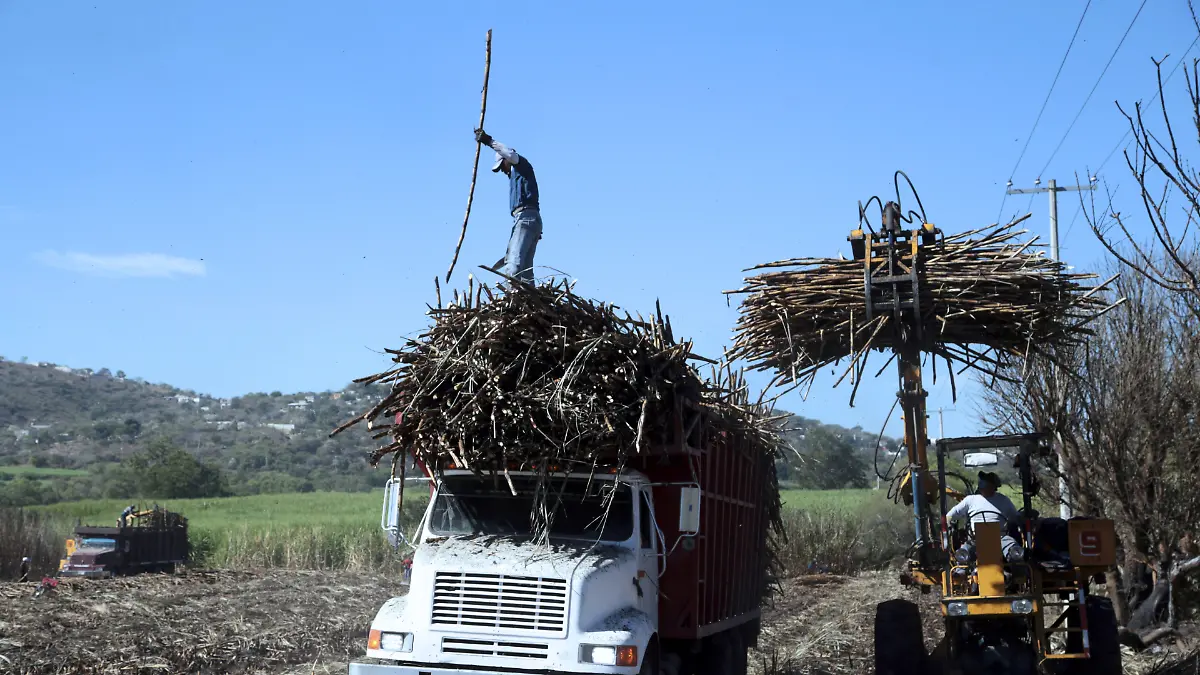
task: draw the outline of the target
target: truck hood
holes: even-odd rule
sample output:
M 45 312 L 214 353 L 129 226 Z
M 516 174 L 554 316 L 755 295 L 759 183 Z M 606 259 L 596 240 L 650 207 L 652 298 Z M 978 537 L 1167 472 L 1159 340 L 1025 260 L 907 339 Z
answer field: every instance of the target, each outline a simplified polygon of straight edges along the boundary
M 414 557 L 414 562 L 436 570 L 450 570 L 491 574 L 550 577 L 568 580 L 632 562 L 634 555 L 630 549 L 615 544 L 566 543 L 536 544 L 530 541 L 508 537 L 482 536 L 465 536 L 428 540 L 422 543 Z
M 102 564 L 115 557 L 116 552 L 111 549 L 77 549 L 68 559 L 68 564 L 85 565 L 89 565 Z
M 381 609 L 377 621 L 382 625 L 429 625 L 430 603 L 435 593 L 435 577 L 439 574 L 467 574 L 533 577 L 564 582 L 569 595 L 565 605 L 568 630 L 592 630 L 612 614 L 637 605 L 637 556 L 633 550 L 616 544 L 566 543 L 536 544 L 528 540 L 508 537 L 463 536 L 422 541 L 413 556 L 413 573 L 408 598 Z M 485 629 L 461 628 L 475 633 Z

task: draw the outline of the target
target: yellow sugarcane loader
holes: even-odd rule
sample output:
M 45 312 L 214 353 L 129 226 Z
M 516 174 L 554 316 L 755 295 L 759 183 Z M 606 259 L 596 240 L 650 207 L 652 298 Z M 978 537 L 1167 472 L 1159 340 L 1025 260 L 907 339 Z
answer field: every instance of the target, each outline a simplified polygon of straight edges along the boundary
M 922 336 L 922 305 L 926 250 L 933 247 L 942 233 L 927 222 L 905 230 L 899 207 L 891 201 L 884 208 L 883 229 L 878 233 L 854 231 L 850 237 L 855 259 L 863 261 L 867 319 L 880 312 L 890 314 L 897 335 L 892 341 L 899 372 L 899 403 L 904 415 L 904 441 L 908 461 L 897 482 L 903 502 L 912 508 L 915 540 L 901 581 L 926 593 L 938 589 L 945 631 L 935 652 L 926 653 L 919 607 L 909 600 L 894 600 L 878 605 L 875 626 L 876 675 L 976 675 L 1033 675 L 1037 673 L 1119 675 L 1122 667 L 1112 604 L 1087 592 L 1115 564 L 1115 536 L 1111 520 L 1039 518 L 1031 503 L 1039 488 L 1033 468 L 1034 461 L 1049 452 L 1043 438 L 1031 435 L 944 439 L 936 443 L 936 467 L 929 466 L 925 391 L 922 384 L 921 355 L 934 336 Z M 1006 533 L 999 522 L 979 522 L 963 530 L 952 530 L 946 516 L 952 505 L 966 495 L 947 486 L 947 461 L 962 452 L 967 465 L 995 464 L 1006 449 L 1021 477 L 1022 521 Z M 1020 544 L 1017 554 L 1005 554 L 1005 537 Z

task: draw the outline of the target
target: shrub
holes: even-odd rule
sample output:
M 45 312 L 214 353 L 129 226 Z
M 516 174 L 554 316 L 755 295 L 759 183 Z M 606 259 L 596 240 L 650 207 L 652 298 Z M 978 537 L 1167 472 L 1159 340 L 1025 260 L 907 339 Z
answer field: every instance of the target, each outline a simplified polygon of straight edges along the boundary
M 18 508 L 0 508 L 0 562 L 0 579 L 18 579 L 21 558 L 27 556 L 31 558 L 30 579 L 39 578 L 56 570 L 63 551 L 64 536 L 59 532 L 59 524 L 46 515 Z
M 783 515 L 787 540 L 781 551 L 781 559 L 787 574 L 825 573 L 846 574 L 885 567 L 906 553 L 912 539 L 907 509 L 884 501 L 882 497 L 870 499 L 854 510 L 825 507 L 810 509 L 785 509 Z

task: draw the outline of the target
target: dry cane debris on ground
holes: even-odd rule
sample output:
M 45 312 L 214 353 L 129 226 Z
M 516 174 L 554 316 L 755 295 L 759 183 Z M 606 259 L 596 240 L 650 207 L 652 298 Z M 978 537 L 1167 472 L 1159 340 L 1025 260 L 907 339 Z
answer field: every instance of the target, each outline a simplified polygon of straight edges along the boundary
M 175 575 L 147 575 L 101 580 L 63 579 L 55 591 L 41 598 L 32 598 L 36 583 L 0 583 L 0 673 L 61 675 L 151 672 L 156 673 L 277 673 L 289 666 L 307 673 L 314 662 L 345 662 L 364 654 L 367 628 L 379 607 L 402 589 L 394 580 L 374 574 L 289 571 L 267 572 L 185 572 Z
M 1123 664 L 1126 675 L 1200 675 L 1200 641 L 1194 637 L 1191 639 L 1181 640 L 1174 648 L 1157 651 L 1150 650 L 1142 653 L 1135 653 L 1127 649 L 1123 649 Z M 1191 625 L 1193 634 L 1196 627 Z
M 103 580 L 64 579 L 52 597 L 32 599 L 34 584 L 0 583 L 0 673 L 26 675 L 145 673 L 168 675 L 187 673 L 300 675 L 344 673 L 348 660 L 360 660 L 365 653 L 366 630 L 381 603 L 403 590 L 397 583 L 373 574 L 289 571 L 265 572 L 187 572 L 176 575 L 149 575 Z M 940 634 L 940 618 L 935 595 L 920 596 L 896 584 L 895 574 L 874 573 L 851 577 L 824 575 L 788 580 L 764 616 L 759 648 L 749 658 L 756 675 L 870 675 L 873 671 L 873 614 L 876 603 L 898 597 L 910 597 L 921 603 L 928 645 Z M 1125 656 L 1128 675 L 1195 675 L 1198 659 L 1147 655 Z
M 953 364 L 994 374 L 1001 358 L 1036 355 L 1053 359 L 1053 348 L 1076 344 L 1088 335 L 1087 322 L 1105 309 L 1105 302 L 1098 292 L 1106 286 L 1084 284 L 1095 275 L 1068 273 L 1064 265 L 1045 256 L 1034 240 L 1021 242 L 1017 222 L 947 236 L 926 248 L 925 279 L 920 299 L 920 349 L 942 358 L 953 378 Z M 756 266 L 762 273 L 747 279 L 743 288 L 728 293 L 743 295 L 732 356 L 748 360 L 756 370 L 775 370 L 777 382 L 810 383 L 819 369 L 849 357 L 845 374 L 860 380 L 870 350 L 893 348 L 900 338 L 891 312 L 877 312 L 868 320 L 864 294 L 864 261 L 832 258 L 798 258 Z
M 842 577 L 827 575 L 812 578 L 800 577 L 785 581 L 772 607 L 764 612 L 763 627 L 758 646 L 750 655 L 751 668 L 758 675 L 868 675 L 874 672 L 874 654 L 873 631 L 875 605 L 893 598 L 904 597 L 919 602 L 922 606 L 928 649 L 934 648 L 933 638 L 939 635 L 937 599 L 932 595 L 922 596 L 903 587 L 898 583 L 896 574 L 867 573 L 858 576 Z

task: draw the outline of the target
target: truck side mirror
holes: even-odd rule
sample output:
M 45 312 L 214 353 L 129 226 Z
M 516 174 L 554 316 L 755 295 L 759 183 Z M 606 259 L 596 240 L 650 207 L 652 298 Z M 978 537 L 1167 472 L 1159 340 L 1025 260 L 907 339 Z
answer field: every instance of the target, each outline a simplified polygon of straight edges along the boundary
M 385 485 L 385 491 L 381 521 L 381 529 L 392 535 L 399 533 L 400 529 L 400 491 L 402 487 L 402 480 L 389 479 Z
M 699 487 L 681 487 L 679 530 L 681 535 L 694 535 L 699 533 L 700 527 L 700 517 L 701 491 Z

